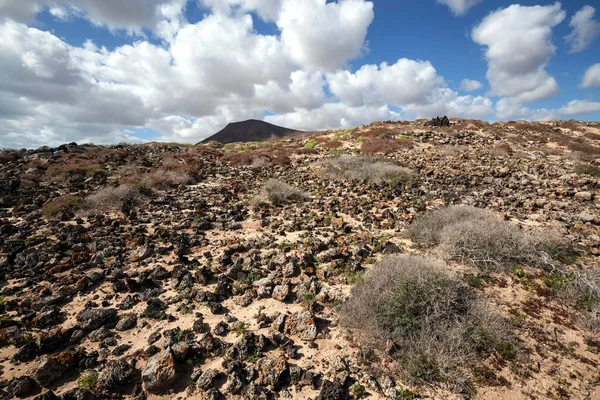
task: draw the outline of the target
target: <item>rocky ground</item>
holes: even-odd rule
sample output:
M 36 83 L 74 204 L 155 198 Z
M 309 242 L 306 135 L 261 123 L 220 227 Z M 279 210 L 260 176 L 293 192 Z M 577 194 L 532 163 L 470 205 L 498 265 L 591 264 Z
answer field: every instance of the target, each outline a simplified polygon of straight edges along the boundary
M 513 273 L 484 274 L 458 263 L 450 266 L 510 321 L 527 355 L 526 364 L 495 363 L 485 376 L 473 376 L 477 393 L 458 393 L 443 385 L 423 385 L 405 378 L 387 354 L 363 347 L 339 324 L 336 310 L 362 275 L 388 253 L 425 253 L 403 234 L 409 223 L 427 211 L 453 204 L 467 204 L 494 211 L 526 229 L 532 226 L 553 228 L 570 241 L 579 254 L 567 268 L 578 272 L 598 265 L 600 253 L 600 124 L 574 122 L 488 124 L 480 121 L 452 120 L 452 127 L 428 127 L 426 121 L 378 123 L 353 129 L 319 133 L 309 137 L 258 143 L 182 145 L 172 144 L 123 145 L 108 147 L 74 144 L 31 151 L 6 151 L 0 156 L 0 398 L 73 399 L 113 398 L 298 399 L 388 398 L 575 399 L 600 398 L 600 344 L 598 333 L 586 327 L 583 314 L 563 301 L 553 289 L 550 272 L 527 267 Z M 396 184 L 343 181 L 328 175 L 320 160 L 364 152 L 393 161 L 415 172 L 414 179 Z M 305 202 L 253 207 L 251 202 L 269 178 L 289 183 L 306 194 Z

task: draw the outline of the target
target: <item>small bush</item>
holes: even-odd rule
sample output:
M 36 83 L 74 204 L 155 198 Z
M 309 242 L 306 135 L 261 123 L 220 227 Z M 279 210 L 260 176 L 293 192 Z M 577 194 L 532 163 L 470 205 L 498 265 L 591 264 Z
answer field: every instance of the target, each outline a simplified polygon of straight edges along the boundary
M 89 371 L 84 373 L 79 377 L 77 381 L 77 385 L 79 388 L 91 390 L 95 388 L 97 384 L 98 380 L 99 373 L 96 371 Z
M 355 331 L 357 338 L 365 344 L 389 351 L 407 375 L 420 382 L 444 381 L 462 386 L 469 367 L 473 367 L 490 355 L 502 353 L 511 358 L 517 345 L 509 324 L 500 316 L 475 296 L 474 291 L 461 280 L 447 272 L 447 267 L 442 262 L 418 256 L 397 255 L 388 257 L 370 271 L 365 278 L 364 283 L 352 289 L 351 296 L 340 308 L 340 322 Z
M 57 215 L 63 212 L 73 212 L 83 208 L 85 203 L 84 200 L 77 196 L 73 195 L 68 195 L 52 200 L 48 202 L 43 206 L 42 211 L 43 215 L 47 217 L 52 217 Z
M 273 179 L 269 179 L 264 185 L 261 191 L 251 202 L 256 208 L 262 205 L 266 205 L 269 203 L 275 206 L 283 205 L 284 204 L 304 201 L 308 198 L 306 194 L 291 186 L 279 180 Z
M 438 250 L 446 257 L 476 266 L 484 270 L 507 271 L 518 265 L 527 265 L 546 266 L 554 264 L 553 258 L 559 260 L 566 257 L 573 252 L 567 242 L 556 233 L 549 231 L 541 231 L 528 234 L 523 232 L 517 227 L 503 220 L 493 212 L 469 206 L 452 206 L 428 214 L 416 221 L 409 227 L 408 235 L 417 242 L 431 246 L 438 246 Z
M 304 146 L 304 148 L 308 149 L 312 149 L 316 147 L 317 143 L 318 142 L 314 139 L 310 139 Z
M 394 181 L 409 179 L 413 179 L 415 175 L 410 169 L 396 165 L 386 160 L 371 157 L 357 156 L 342 156 L 324 161 L 327 174 L 340 180 L 361 181 L 366 181 L 370 183 L 378 183 L 385 182 L 390 183 Z
M 562 294 L 568 299 L 574 302 L 579 309 L 586 314 L 586 318 L 581 322 L 588 328 L 594 331 L 600 332 L 600 268 L 594 268 L 586 271 L 574 273 L 572 277 L 562 284 Z
M 581 164 L 576 167 L 575 170 L 576 173 L 582 175 L 588 175 L 593 177 L 600 178 L 600 168 L 597 167 L 589 164 Z
M 374 139 L 362 142 L 360 150 L 361 154 L 374 154 L 378 153 L 383 154 L 387 154 L 395 152 L 399 150 L 412 148 L 412 139 Z
M 137 201 L 139 198 L 139 194 L 132 186 L 123 184 L 117 187 L 106 187 L 91 195 L 86 198 L 87 207 L 96 211 L 104 211 L 117 210 L 121 208 L 126 200 Z

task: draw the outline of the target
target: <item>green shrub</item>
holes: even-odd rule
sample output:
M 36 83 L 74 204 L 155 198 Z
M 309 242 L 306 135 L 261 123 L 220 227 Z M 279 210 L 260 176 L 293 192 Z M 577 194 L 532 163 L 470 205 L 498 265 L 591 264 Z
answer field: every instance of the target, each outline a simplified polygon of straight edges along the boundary
M 304 148 L 309 149 L 311 149 L 315 148 L 318 143 L 317 142 L 315 139 L 310 139 L 304 146 Z
M 447 271 L 447 267 L 443 262 L 417 256 L 395 255 L 386 258 L 367 274 L 363 283 L 353 288 L 350 297 L 340 308 L 340 322 L 355 333 L 357 339 L 367 346 L 389 350 L 392 343 L 391 355 L 396 359 L 406 375 L 419 382 L 443 381 L 459 387 L 464 386 L 469 367 L 477 365 L 492 354 L 504 354 L 508 360 L 513 357 L 517 344 L 509 323 L 476 297 L 472 288 Z
M 95 388 L 97 384 L 98 380 L 99 373 L 96 371 L 89 371 L 84 373 L 78 378 L 77 382 L 77 386 L 80 388 L 91 390 Z

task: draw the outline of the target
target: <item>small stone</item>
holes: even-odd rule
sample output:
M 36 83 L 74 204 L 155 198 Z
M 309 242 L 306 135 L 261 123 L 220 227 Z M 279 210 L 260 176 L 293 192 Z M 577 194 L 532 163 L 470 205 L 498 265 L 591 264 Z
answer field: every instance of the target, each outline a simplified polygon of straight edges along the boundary
M 588 201 L 592 200 L 593 196 L 591 192 L 576 192 L 573 198 L 579 201 Z

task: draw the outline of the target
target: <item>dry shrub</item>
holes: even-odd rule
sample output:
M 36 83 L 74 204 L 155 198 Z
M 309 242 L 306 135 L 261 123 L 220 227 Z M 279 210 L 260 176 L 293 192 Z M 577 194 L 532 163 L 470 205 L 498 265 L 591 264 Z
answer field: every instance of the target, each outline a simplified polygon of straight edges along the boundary
M 185 153 L 191 156 L 198 156 L 208 158 L 220 158 L 225 154 L 217 148 L 212 147 L 205 144 L 201 144 L 194 147 Z
M 224 159 L 232 165 L 241 166 L 254 166 L 283 165 L 287 165 L 291 163 L 291 161 L 285 149 L 275 148 L 274 149 L 259 151 L 250 151 L 225 155 Z
M 163 169 L 159 169 L 148 173 L 127 176 L 121 179 L 120 183 L 132 187 L 134 190 L 147 195 L 153 189 L 165 189 L 193 183 L 193 179 L 186 172 L 178 171 L 172 171 Z
M 20 156 L 17 152 L 8 150 L 3 150 L 1 151 L 0 152 L 0 165 L 5 164 L 16 161 L 20 158 Z
M 453 124 L 453 128 L 457 130 L 478 129 L 487 129 L 491 127 L 491 124 L 485 121 L 480 120 L 466 119 L 460 119 Z
M 310 155 L 319 154 L 319 152 L 317 149 L 311 148 L 300 148 L 295 151 L 295 154 L 302 155 Z
M 557 121 L 556 125 L 562 128 L 571 130 L 572 131 L 581 130 L 582 128 L 580 123 L 576 120 L 570 119 L 572 120 L 564 121 Z
M 165 189 L 176 186 L 188 184 L 192 183 L 193 181 L 189 174 L 185 172 L 162 169 L 157 170 L 144 175 L 139 179 L 139 184 L 144 187 L 161 189 Z
M 362 137 L 373 138 L 386 139 L 390 139 L 394 138 L 397 134 L 397 130 L 390 129 L 383 127 L 378 127 L 368 130 L 358 131 L 360 130 L 355 130 L 350 134 L 354 138 Z
M 49 217 L 53 217 L 58 215 L 64 212 L 73 212 L 78 210 L 84 207 L 85 203 L 83 199 L 77 196 L 73 195 L 67 195 L 48 201 L 42 208 L 42 212 L 44 216 Z
M 417 382 L 448 382 L 461 389 L 469 386 L 465 379 L 469 369 L 484 361 L 490 355 L 494 354 L 505 359 L 513 359 L 516 354 L 516 340 L 505 320 L 481 300 L 477 299 L 472 289 L 457 277 L 447 272 L 448 268 L 443 262 L 419 256 L 397 255 L 387 257 L 367 274 L 363 283 L 353 288 L 350 297 L 340 308 L 340 322 L 347 327 L 353 329 L 358 339 L 366 345 L 390 352 L 404 372 Z
M 94 162 L 81 160 L 71 160 L 70 162 L 64 163 L 52 164 L 48 166 L 45 176 L 52 182 L 70 181 L 70 182 L 84 179 L 90 177 L 101 177 L 106 176 L 106 172 L 102 166 Z
M 537 122 L 521 121 L 513 122 L 512 121 L 507 123 L 507 125 L 512 126 L 516 128 L 534 133 L 555 133 L 555 129 L 550 123 Z
M 576 166 L 575 171 L 578 174 L 582 175 L 582 174 L 591 176 L 600 179 L 600 168 L 590 164 L 581 164 Z
M 328 141 L 324 141 L 318 145 L 319 148 L 326 149 L 326 150 L 335 149 L 342 147 L 343 143 L 341 141 L 337 140 L 330 140 Z
M 91 195 L 86 198 L 86 207 L 91 210 L 96 211 L 108 211 L 121 209 L 125 201 L 128 200 L 135 202 L 139 200 L 140 196 L 139 192 L 135 190 L 132 186 L 123 184 L 117 187 L 106 187 Z
M 413 179 L 415 176 L 414 172 L 407 168 L 392 163 L 386 160 L 372 157 L 343 155 L 343 156 L 329 159 L 324 162 L 327 174 L 339 180 L 364 181 L 371 183 L 379 183 L 383 182 L 392 183 L 399 181 L 407 181 Z
M 361 145 L 360 152 L 363 154 L 377 154 L 375 153 L 387 154 L 395 152 L 400 150 L 413 148 L 412 147 L 413 140 L 409 139 L 370 139 L 372 140 L 364 141 Z
M 495 146 L 490 150 L 490 154 L 494 156 L 501 157 L 510 155 L 514 153 L 514 151 L 508 143 L 504 142 Z
M 584 135 L 585 138 L 593 140 L 599 140 L 600 142 L 600 134 L 589 132 Z
M 576 305 L 586 316 L 581 322 L 585 327 L 596 332 L 600 332 L 600 268 L 596 267 L 589 270 L 575 273 L 570 277 L 562 290 L 562 294 Z
M 595 146 L 585 142 L 580 142 L 572 140 L 568 144 L 568 148 L 573 151 L 576 151 L 585 155 L 594 156 L 600 156 L 600 147 Z
M 305 201 L 308 197 L 306 194 L 282 181 L 275 179 L 269 179 L 264 185 L 260 193 L 250 201 L 254 207 L 258 207 L 270 204 L 275 206 L 279 206 L 284 204 Z
M 490 211 L 469 206 L 452 206 L 447 208 L 431 212 L 413 223 L 408 230 L 408 235 L 417 242 L 431 246 L 437 246 L 438 251 L 447 258 L 470 264 L 487 271 L 498 271 L 507 270 L 517 265 L 550 266 L 555 264 L 553 259 L 566 260 L 572 255 L 572 251 L 567 242 L 556 233 L 551 231 L 541 231 L 528 233 L 522 232 L 519 228 L 504 220 L 494 213 Z

